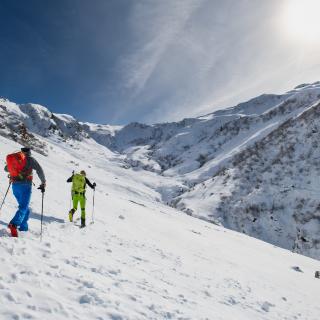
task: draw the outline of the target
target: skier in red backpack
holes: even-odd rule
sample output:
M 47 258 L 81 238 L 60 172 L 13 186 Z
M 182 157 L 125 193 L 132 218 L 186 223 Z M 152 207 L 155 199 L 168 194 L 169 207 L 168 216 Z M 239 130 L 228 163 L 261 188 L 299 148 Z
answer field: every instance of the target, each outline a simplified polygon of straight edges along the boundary
M 7 164 L 4 170 L 8 172 L 12 186 L 13 193 L 19 205 L 19 207 L 15 215 L 8 226 L 13 237 L 18 237 L 17 227 L 21 231 L 28 231 L 29 207 L 32 189 L 32 175 L 33 169 L 36 170 L 38 176 L 41 181 L 39 189 L 43 192 L 45 191 L 46 183 L 44 172 L 39 164 L 31 155 L 31 148 L 23 147 L 20 152 L 7 155 Z

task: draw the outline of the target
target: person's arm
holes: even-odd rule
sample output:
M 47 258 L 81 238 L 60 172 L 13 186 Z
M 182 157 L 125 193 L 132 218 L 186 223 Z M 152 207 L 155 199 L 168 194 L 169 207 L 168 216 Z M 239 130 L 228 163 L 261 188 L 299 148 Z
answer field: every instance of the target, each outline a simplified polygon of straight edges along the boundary
M 96 183 L 91 184 L 91 182 L 86 178 L 85 177 L 86 181 L 86 184 L 90 186 L 89 187 L 92 189 L 95 189 L 96 185 Z
M 72 182 L 74 174 L 74 169 L 72 172 L 72 176 L 71 177 L 67 179 L 67 183 L 68 183 Z
M 44 185 L 45 187 L 46 181 L 45 177 L 42 167 L 40 165 L 34 158 L 30 157 L 30 160 L 31 168 L 35 170 L 36 171 L 38 176 L 41 181 L 42 185 Z

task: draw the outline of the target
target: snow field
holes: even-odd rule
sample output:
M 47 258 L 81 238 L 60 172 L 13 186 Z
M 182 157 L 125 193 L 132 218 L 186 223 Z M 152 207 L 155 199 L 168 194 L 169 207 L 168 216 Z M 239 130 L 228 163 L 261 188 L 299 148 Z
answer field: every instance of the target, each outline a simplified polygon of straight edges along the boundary
M 11 191 L 1 213 L 0 222 L 3 228 L 0 233 L 0 319 L 205 319 L 224 320 L 290 319 L 317 320 L 320 312 L 316 297 L 320 295 L 320 282 L 312 277 L 319 265 L 317 261 L 277 248 L 265 243 L 188 216 L 157 201 L 160 196 L 151 186 L 165 186 L 169 181 L 154 174 L 122 169 L 119 157 L 92 141 L 82 142 L 72 147 L 48 141 L 49 157 L 33 154 L 45 170 L 48 182 L 45 203 L 44 234 L 41 242 L 39 237 L 40 225 L 41 193 L 34 188 L 31 206 L 30 233 L 20 233 L 21 237 L 17 239 L 9 238 L 5 227 L 15 211 L 16 204 Z M 65 183 L 73 169 L 86 169 L 89 180 L 97 182 L 95 217 L 95 223 L 91 225 L 92 199 L 92 190 L 87 190 L 87 229 L 78 229 L 79 220 L 72 224 L 66 220 L 69 207 L 70 184 Z M 13 142 L 0 137 L 3 156 L 20 147 Z M 1 191 L 5 192 L 7 182 L 5 172 L 1 172 Z M 292 270 L 295 265 L 304 272 Z
M 265 94 L 233 107 L 197 118 L 188 118 L 178 122 L 149 125 L 134 122 L 123 127 L 79 122 L 72 116 L 51 113 L 46 107 L 34 104 L 15 104 L 5 99 L 0 99 L 0 135 L 20 143 L 32 145 L 33 149 L 44 155 L 56 153 L 66 169 L 66 175 L 70 175 L 72 170 L 84 165 L 86 170 L 94 174 L 99 185 L 103 185 L 107 195 L 125 200 L 124 194 L 130 193 L 130 197 L 165 203 L 190 215 L 204 219 L 282 247 L 318 259 L 320 250 L 319 241 L 320 234 L 318 193 L 319 187 L 318 178 L 320 170 L 318 149 L 319 134 L 318 121 L 319 115 L 320 83 L 304 84 L 282 95 Z M 48 190 L 62 205 L 69 187 L 60 182 L 57 187 L 52 185 Z M 55 173 L 58 162 L 54 162 L 49 171 Z M 304 130 L 306 136 L 300 136 Z

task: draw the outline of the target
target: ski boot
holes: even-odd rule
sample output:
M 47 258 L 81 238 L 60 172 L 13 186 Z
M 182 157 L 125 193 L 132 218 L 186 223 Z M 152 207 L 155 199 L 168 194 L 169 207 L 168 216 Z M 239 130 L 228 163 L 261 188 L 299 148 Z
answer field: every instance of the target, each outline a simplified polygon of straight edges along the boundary
M 69 212 L 69 221 L 72 222 L 73 222 L 73 216 L 75 212 L 74 208 L 73 210 L 72 208 Z
M 85 219 L 83 218 L 81 218 L 81 224 L 80 228 L 82 228 L 86 227 Z
M 14 237 L 18 237 L 18 235 L 17 226 L 13 224 L 10 223 L 8 226 L 9 230 L 10 228 L 11 236 Z

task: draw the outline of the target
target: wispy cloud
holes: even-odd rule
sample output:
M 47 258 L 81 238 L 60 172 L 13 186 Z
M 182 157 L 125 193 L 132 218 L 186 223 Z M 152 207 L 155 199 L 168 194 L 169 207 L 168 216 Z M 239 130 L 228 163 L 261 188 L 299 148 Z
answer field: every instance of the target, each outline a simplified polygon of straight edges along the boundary
M 132 13 L 131 20 L 131 25 L 136 43 L 135 45 L 136 49 L 128 56 L 123 58 L 121 62 L 124 76 L 124 84 L 127 89 L 131 89 L 136 96 L 141 92 L 164 56 L 167 51 L 175 42 L 179 40 L 188 21 L 194 12 L 200 7 L 203 2 L 202 0 L 184 0 L 178 1 L 165 0 L 157 2 L 151 1 L 138 1 Z
M 212 0 L 196 0 L 170 1 L 140 1 L 134 7 L 131 16 L 131 26 L 134 42 L 130 52 L 121 59 L 120 64 L 124 94 L 127 99 L 127 103 L 115 113 L 115 119 L 122 117 L 124 113 L 139 109 L 144 111 L 143 120 L 154 122 L 169 119 L 173 120 L 189 115 L 191 108 L 195 114 L 195 108 L 201 110 L 211 103 L 221 86 L 225 86 L 239 76 L 241 70 L 234 69 L 235 63 L 240 60 L 234 53 L 242 50 L 243 42 L 250 44 L 250 40 L 246 34 L 241 35 L 243 41 L 239 44 L 239 31 L 245 31 L 248 26 L 248 19 L 241 19 L 233 20 L 233 15 L 238 11 L 241 16 L 241 5 L 229 0 L 223 2 Z M 230 48 L 232 41 L 234 46 Z
M 149 122 L 172 121 L 213 111 L 215 109 L 230 106 L 265 92 L 281 92 L 301 82 L 315 79 L 316 71 L 311 69 L 317 60 L 309 54 L 309 59 L 306 59 L 306 49 L 290 46 L 283 37 L 280 23 L 282 6 L 277 0 L 263 2 L 244 0 L 223 0 L 169 0 L 153 1 L 141 0 L 136 3 L 130 16 L 131 44 L 126 54 L 122 56 L 118 65 L 121 72 L 122 104 L 114 113 L 113 121 L 124 118 L 126 114 L 133 114 L 136 119 Z

